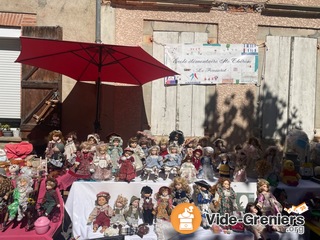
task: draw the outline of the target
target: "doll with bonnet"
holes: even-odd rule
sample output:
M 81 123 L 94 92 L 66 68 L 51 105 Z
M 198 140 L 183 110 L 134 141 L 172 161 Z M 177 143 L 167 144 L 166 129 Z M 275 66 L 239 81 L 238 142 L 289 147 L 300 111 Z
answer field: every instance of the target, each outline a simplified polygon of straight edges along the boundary
M 93 232 L 97 231 L 99 227 L 103 228 L 99 231 L 102 233 L 108 228 L 110 227 L 110 222 L 111 218 L 114 214 L 113 210 L 109 205 L 110 194 L 107 192 L 99 192 L 96 197 L 95 205 L 96 205 L 92 212 L 90 214 L 87 221 L 87 225 L 91 225 L 92 222 L 93 224 Z
M 91 151 L 94 152 L 96 151 L 96 147 L 100 142 L 100 136 L 96 133 L 91 133 L 93 134 L 88 134 L 87 139 L 88 144 L 91 146 Z
M 123 145 L 123 141 L 121 137 L 119 136 L 111 136 L 109 142 L 108 155 L 109 153 L 112 163 L 112 172 L 113 176 L 118 177 L 119 167 L 118 161 L 121 156 L 122 156 L 123 152 L 122 145 Z

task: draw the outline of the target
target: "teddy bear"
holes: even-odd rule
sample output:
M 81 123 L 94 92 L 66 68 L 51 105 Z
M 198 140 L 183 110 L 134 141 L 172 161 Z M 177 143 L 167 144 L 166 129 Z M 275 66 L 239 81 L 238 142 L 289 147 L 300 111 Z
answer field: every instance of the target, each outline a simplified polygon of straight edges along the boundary
M 284 160 L 282 171 L 280 175 L 283 183 L 289 186 L 297 186 L 299 183 L 300 175 L 296 172 L 294 164 L 295 163 L 291 160 Z

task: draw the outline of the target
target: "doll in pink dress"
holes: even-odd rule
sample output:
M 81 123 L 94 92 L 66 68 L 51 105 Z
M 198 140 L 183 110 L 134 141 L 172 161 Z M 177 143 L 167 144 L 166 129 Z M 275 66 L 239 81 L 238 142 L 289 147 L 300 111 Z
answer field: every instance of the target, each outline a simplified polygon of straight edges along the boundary
M 96 153 L 95 153 L 91 167 L 92 175 L 92 179 L 97 180 L 110 180 L 112 177 L 112 162 L 110 157 L 108 153 L 107 154 L 108 146 L 108 145 L 104 143 L 100 142 L 100 144 L 96 146 Z
M 133 156 L 132 156 L 134 151 L 130 148 L 128 147 L 124 149 L 124 153 L 123 156 L 121 156 L 118 162 L 120 166 L 119 173 L 119 180 L 125 181 L 129 183 L 135 178 L 136 174 L 134 164 L 135 164 L 135 160 Z
M 110 222 L 111 218 L 114 214 L 112 207 L 110 207 L 108 203 L 110 198 L 110 194 L 107 192 L 101 192 L 97 194 L 97 199 L 95 203 L 96 206 L 90 214 L 87 223 L 87 225 L 91 225 L 92 222 L 93 224 L 93 232 L 97 231 L 99 227 L 103 228 L 99 231 L 102 233 L 108 228 L 110 227 Z

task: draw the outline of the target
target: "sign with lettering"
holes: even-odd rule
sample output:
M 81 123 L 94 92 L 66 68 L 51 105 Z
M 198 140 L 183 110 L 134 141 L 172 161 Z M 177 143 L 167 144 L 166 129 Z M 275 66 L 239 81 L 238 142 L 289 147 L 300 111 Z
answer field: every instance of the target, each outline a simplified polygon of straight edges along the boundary
M 253 84 L 257 83 L 258 77 L 258 47 L 254 44 L 169 44 L 165 46 L 165 65 L 181 75 L 178 75 L 165 78 L 165 85 L 180 84 L 223 84 L 227 83 L 232 84 Z

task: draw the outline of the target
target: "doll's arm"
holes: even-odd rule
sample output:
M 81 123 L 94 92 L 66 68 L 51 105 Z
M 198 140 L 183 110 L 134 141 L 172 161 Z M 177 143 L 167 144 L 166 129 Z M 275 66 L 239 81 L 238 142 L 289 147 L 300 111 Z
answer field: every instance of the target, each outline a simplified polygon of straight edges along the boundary
M 91 212 L 87 221 L 87 225 L 89 225 L 96 219 L 98 211 L 96 207 L 95 207 L 92 212 Z
M 263 194 L 259 193 L 257 197 L 257 201 L 256 206 L 261 210 L 263 206 L 264 197 Z

